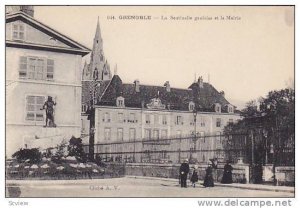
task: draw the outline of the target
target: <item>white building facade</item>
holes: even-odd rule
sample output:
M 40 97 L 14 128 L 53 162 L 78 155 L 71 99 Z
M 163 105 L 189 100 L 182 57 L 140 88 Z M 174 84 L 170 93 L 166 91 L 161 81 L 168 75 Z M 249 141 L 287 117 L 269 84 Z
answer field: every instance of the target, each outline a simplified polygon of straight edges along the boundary
M 81 67 L 82 57 L 89 53 L 89 49 L 82 45 L 36 20 L 31 16 L 22 12 L 15 12 L 6 14 L 6 156 L 9 157 L 16 151 L 21 148 L 27 148 L 38 147 L 42 149 L 55 146 L 65 139 L 67 141 L 73 136 L 79 137 L 81 129 L 80 117 L 81 107 Z M 46 122 L 45 110 L 41 110 L 49 95 L 56 103 L 54 111 L 54 120 L 57 128 L 44 127 Z
M 146 161 L 145 156 L 142 152 L 146 150 L 153 151 L 180 151 L 180 149 L 188 150 L 192 147 L 197 149 L 214 150 L 222 147 L 221 138 L 208 139 L 212 134 L 216 137 L 223 134 L 223 128 L 229 123 L 235 122 L 241 118 L 239 112 L 235 110 L 235 107 L 228 102 L 221 93 L 217 92 L 210 83 L 203 83 L 202 78 L 195 82 L 187 89 L 170 88 L 168 81 L 166 86 L 153 86 L 141 85 L 136 81 L 132 84 L 123 84 L 121 78 L 116 74 L 106 86 L 105 89 L 97 99 L 97 103 L 95 106 L 95 133 L 94 131 L 95 154 L 106 154 L 113 157 L 122 155 L 125 152 L 137 153 L 134 157 L 134 161 L 141 162 Z M 203 162 L 215 157 L 215 152 L 199 152 L 196 157 Z M 161 144 L 152 145 L 152 146 L 138 141 L 162 141 L 169 138 L 174 138 L 167 147 Z M 175 161 L 190 157 L 190 152 L 184 152 L 178 157 L 173 154 L 167 157 L 168 160 Z M 197 136 L 202 137 L 197 142 L 195 148 L 191 139 L 182 141 L 175 138 L 180 138 L 193 137 L 196 131 Z M 166 157 L 162 155 L 158 156 L 156 157 Z

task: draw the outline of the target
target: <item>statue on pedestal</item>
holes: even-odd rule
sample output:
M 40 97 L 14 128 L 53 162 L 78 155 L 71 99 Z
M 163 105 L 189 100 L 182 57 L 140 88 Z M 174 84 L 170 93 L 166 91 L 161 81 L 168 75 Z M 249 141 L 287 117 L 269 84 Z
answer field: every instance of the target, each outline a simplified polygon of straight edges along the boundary
M 46 102 L 44 103 L 43 108 L 39 109 L 41 110 L 45 109 L 46 113 L 46 123 L 44 127 L 56 127 L 56 125 L 54 121 L 54 107 L 56 104 L 56 102 L 52 100 L 52 97 L 50 96 L 48 96 L 48 98 Z

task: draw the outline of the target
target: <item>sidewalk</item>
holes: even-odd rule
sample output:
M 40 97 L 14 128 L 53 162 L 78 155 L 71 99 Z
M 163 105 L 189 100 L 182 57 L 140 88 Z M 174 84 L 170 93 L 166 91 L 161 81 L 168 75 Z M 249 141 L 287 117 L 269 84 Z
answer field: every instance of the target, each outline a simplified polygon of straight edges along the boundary
M 35 185 L 39 185 L 45 186 L 58 184 L 61 185 L 75 184 L 80 185 L 89 184 L 98 180 L 118 180 L 118 178 L 107 178 L 105 179 L 92 179 L 70 180 L 6 180 L 6 184 L 9 186 L 13 186 L 16 184 L 21 184 L 25 185 L 25 184 L 33 186 Z M 295 187 L 279 186 L 266 185 L 258 184 L 241 184 L 237 183 L 227 184 L 223 184 L 216 182 L 215 185 L 217 187 L 226 187 L 243 189 L 252 190 L 256 190 L 269 191 L 278 192 L 295 193 Z M 137 176 L 125 176 L 125 178 L 137 179 L 142 180 L 155 180 L 173 182 L 178 184 L 178 179 L 168 178 L 149 177 Z M 199 180 L 198 184 L 202 184 L 204 182 Z
M 214 185 L 218 187 L 227 187 L 244 189 L 253 190 L 258 190 L 267 191 L 280 192 L 295 193 L 295 187 L 281 186 L 277 186 L 258 184 L 244 184 L 236 183 L 228 184 L 224 184 L 217 182 L 215 182 Z M 129 178 L 143 179 L 154 180 L 171 181 L 178 182 L 178 179 L 166 178 L 149 177 L 137 176 L 125 176 Z M 197 182 L 202 185 L 203 181 L 202 181 Z

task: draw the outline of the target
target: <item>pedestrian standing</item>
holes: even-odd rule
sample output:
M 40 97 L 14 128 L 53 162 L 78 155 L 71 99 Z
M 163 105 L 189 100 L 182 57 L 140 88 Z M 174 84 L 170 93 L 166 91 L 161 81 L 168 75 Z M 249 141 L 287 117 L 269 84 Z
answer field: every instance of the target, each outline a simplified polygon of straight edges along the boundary
M 188 159 L 187 159 L 181 164 L 180 169 L 180 181 L 182 189 L 184 186 L 186 189 L 187 185 L 187 175 L 189 172 L 189 168 Z
M 224 167 L 223 177 L 222 178 L 221 183 L 225 184 L 229 184 L 233 182 L 232 179 L 232 172 L 233 168 L 230 164 L 230 161 L 227 161 Z
M 192 185 L 195 189 L 196 182 L 198 182 L 198 175 L 197 171 L 198 167 L 196 166 L 194 166 L 193 169 L 192 175 L 190 180 L 192 184 Z
M 206 187 L 214 187 L 214 185 L 213 172 L 212 165 L 213 164 L 209 163 L 207 168 L 206 170 L 206 174 L 204 179 L 204 183 L 203 186 Z

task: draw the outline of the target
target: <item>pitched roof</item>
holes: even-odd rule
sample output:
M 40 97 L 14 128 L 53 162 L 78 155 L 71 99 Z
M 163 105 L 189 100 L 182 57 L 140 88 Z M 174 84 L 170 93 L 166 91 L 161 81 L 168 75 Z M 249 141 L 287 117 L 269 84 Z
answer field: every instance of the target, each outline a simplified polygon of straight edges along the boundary
M 211 84 L 203 82 L 203 87 L 200 88 L 198 84 L 196 83 L 194 83 L 188 88 L 193 90 L 194 98 L 194 102 L 199 104 L 200 105 L 199 108 L 205 111 L 210 111 L 213 107 L 215 103 L 217 103 L 221 104 L 222 110 L 222 111 L 226 111 L 226 105 L 230 104 L 221 93 L 216 90 Z
M 220 103 L 224 111 L 226 107 L 229 103 L 213 86 L 207 83 L 204 83 L 203 88 L 200 88 L 198 84 L 194 83 L 187 89 L 170 88 L 170 92 L 168 92 L 164 86 L 159 86 L 139 85 L 139 92 L 136 92 L 135 88 L 135 84 L 124 84 L 119 76 L 115 75 L 110 83 L 107 87 L 100 100 L 97 104 L 107 106 L 116 106 L 116 98 L 120 96 L 124 97 L 126 107 L 134 107 L 139 108 L 144 107 L 151 102 L 151 99 L 155 98 L 159 98 L 166 107 L 166 109 L 173 110 L 189 111 L 189 102 L 193 101 L 196 105 L 196 110 L 207 111 L 214 111 L 214 103 Z
M 6 15 L 6 23 L 12 22 L 18 20 L 24 21 L 26 23 L 34 27 L 58 40 L 71 47 L 46 46 L 40 44 L 30 43 L 26 43 L 26 41 L 16 41 L 6 40 L 6 45 L 9 46 L 13 46 L 20 47 L 24 46 L 32 48 L 37 48 L 41 50 L 45 49 L 57 51 L 62 51 L 71 53 L 75 53 L 83 55 L 90 53 L 90 49 L 67 36 L 42 23 L 25 13 L 20 11 L 15 13 L 9 14 Z

